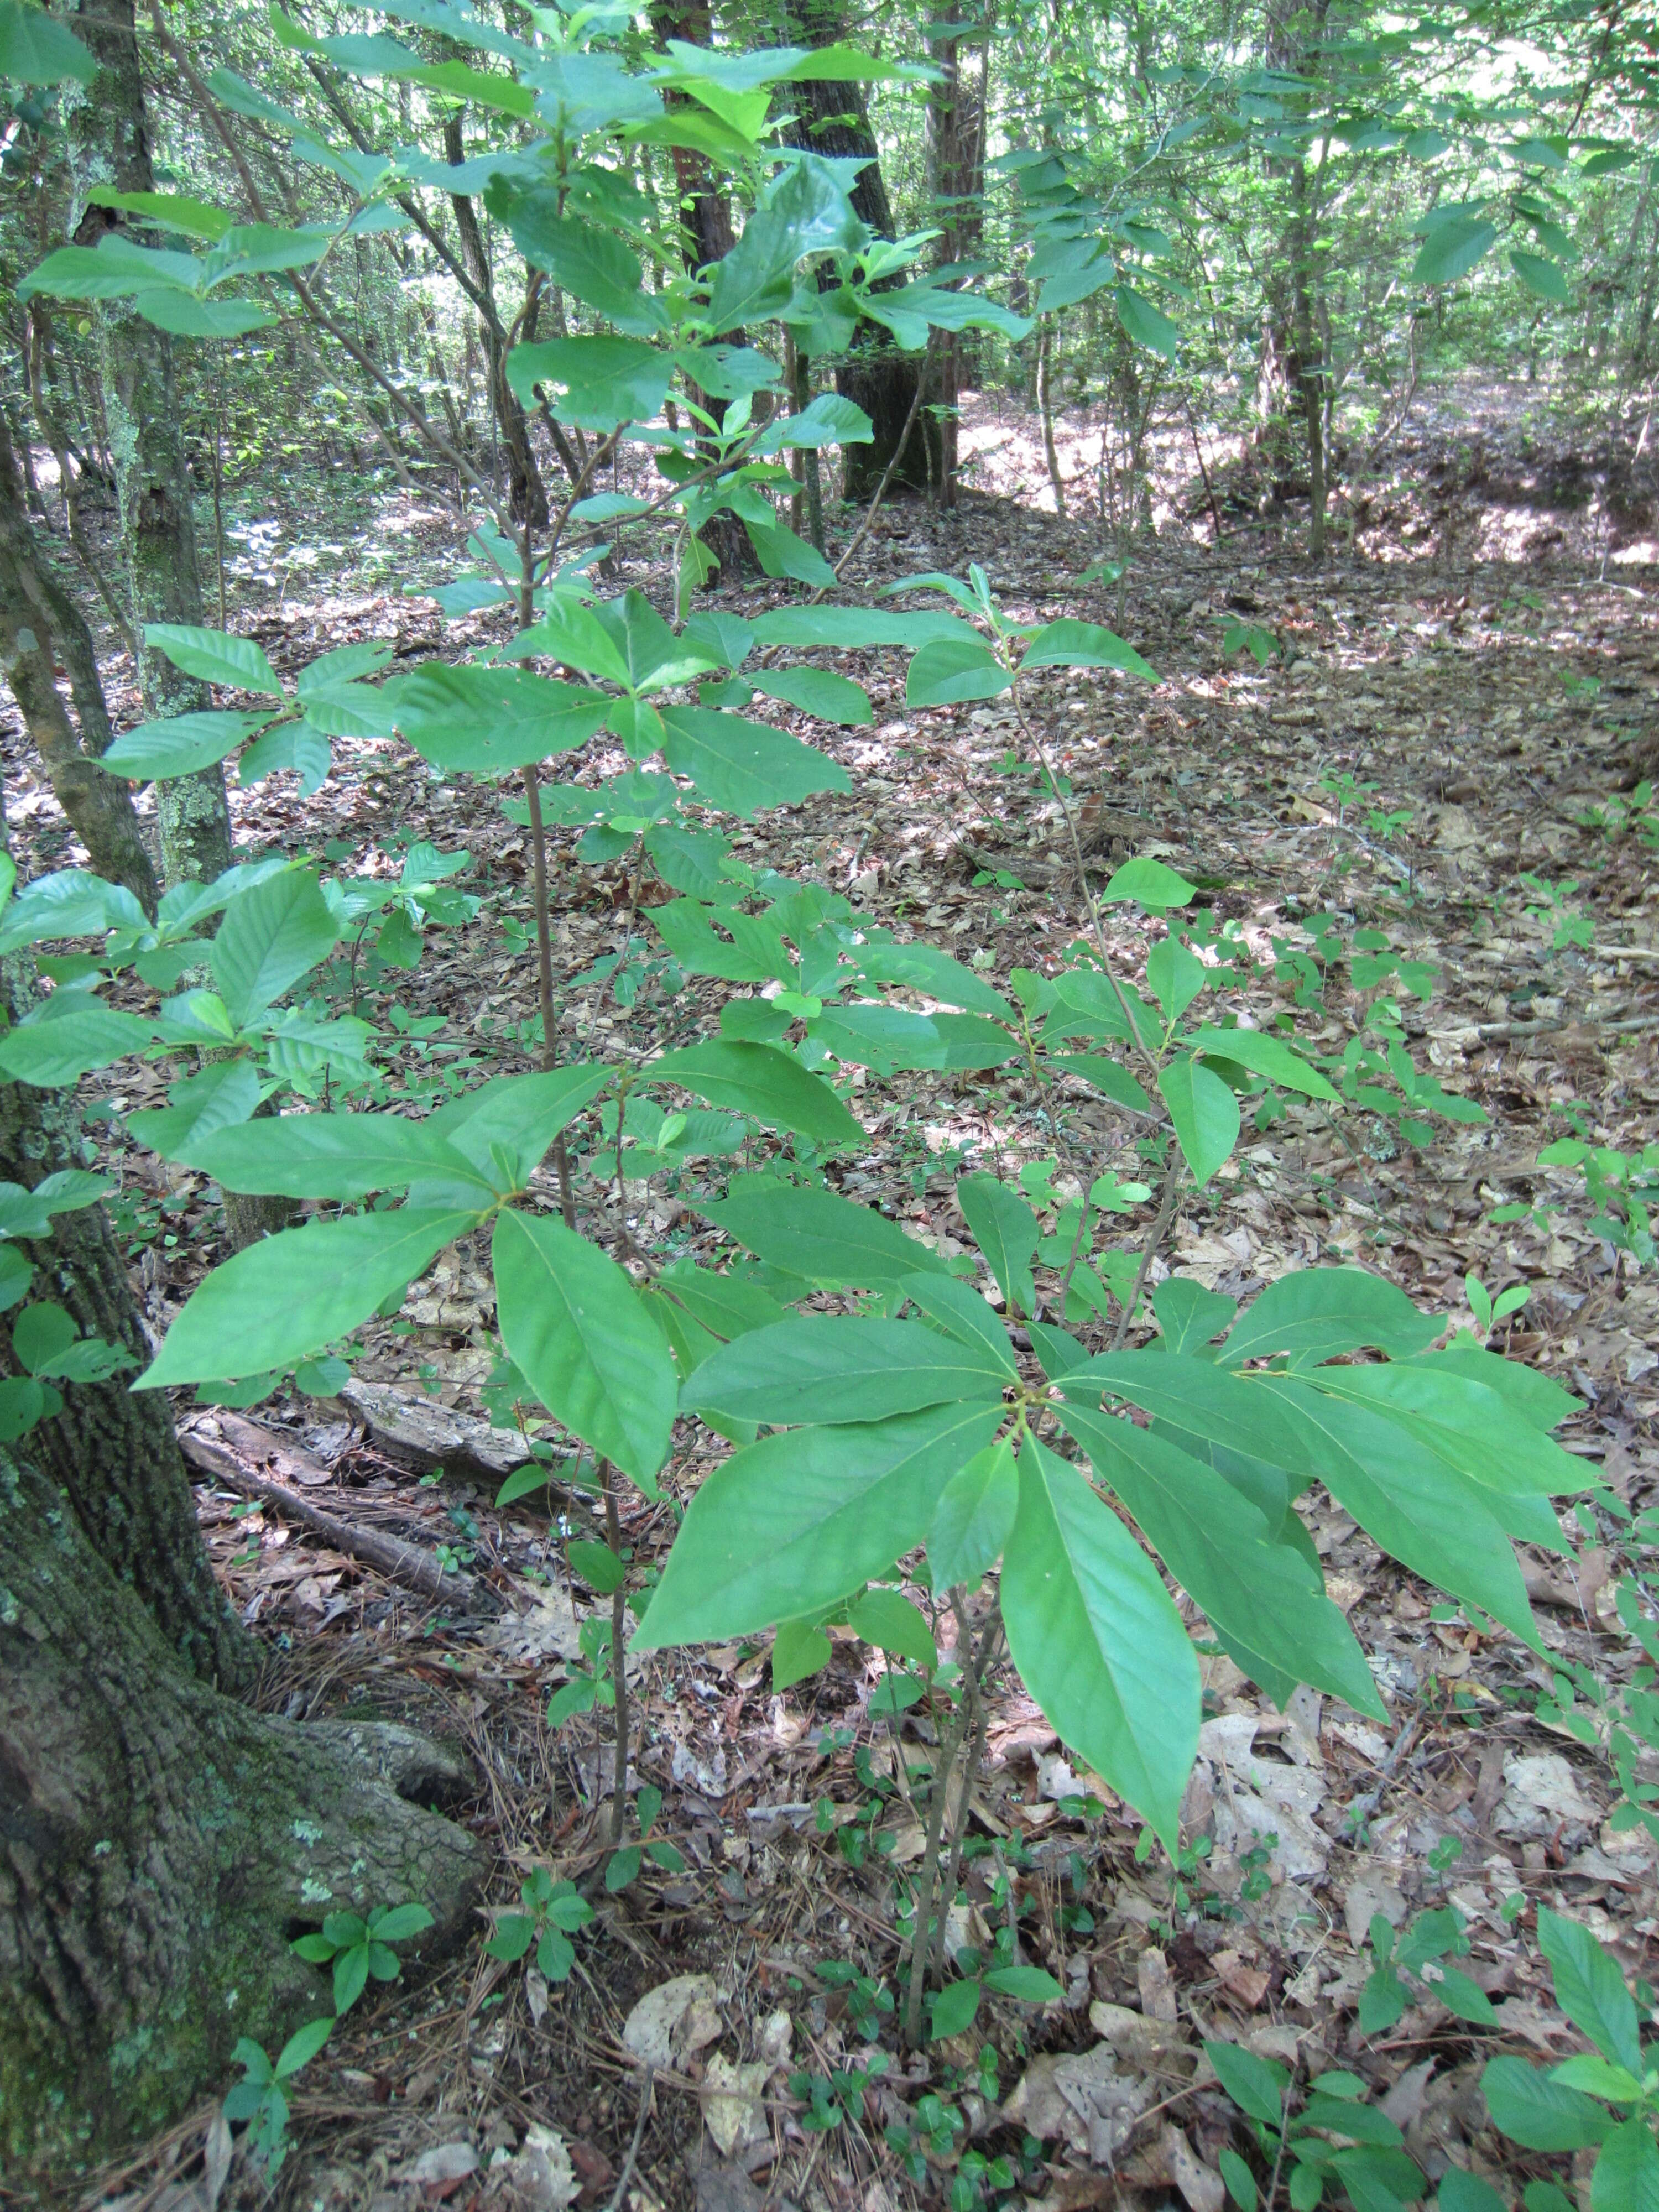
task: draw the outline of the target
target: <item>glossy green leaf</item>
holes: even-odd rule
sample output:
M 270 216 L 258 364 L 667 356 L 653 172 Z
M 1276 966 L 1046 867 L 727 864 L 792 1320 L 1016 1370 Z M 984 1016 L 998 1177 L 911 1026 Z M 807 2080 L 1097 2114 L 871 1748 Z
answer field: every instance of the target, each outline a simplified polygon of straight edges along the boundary
M 234 1192 L 349 1201 L 374 1192 L 402 1189 L 418 1178 L 433 1178 L 477 1188 L 478 1206 L 489 1206 L 494 1194 L 489 1180 L 426 1122 L 408 1120 L 392 1113 L 326 1113 L 287 1114 L 194 1135 L 189 1141 L 186 1162 Z
M 872 1588 L 848 1608 L 848 1622 L 860 1638 L 881 1650 L 907 1660 L 930 1673 L 938 1668 L 938 1650 L 925 1619 L 916 1607 L 895 1590 Z
M 904 703 L 910 708 L 939 707 L 998 696 L 1010 689 L 1013 680 L 1008 671 L 976 635 L 965 632 L 960 637 L 951 636 L 922 645 L 911 659 L 907 676 Z
M 492 188 L 485 197 L 493 211 L 498 209 L 516 246 L 532 266 L 545 270 L 558 285 L 629 337 L 648 337 L 665 329 L 668 319 L 663 303 L 643 284 L 640 261 L 618 237 L 582 216 L 554 214 L 544 195 Z
M 919 1272 L 946 1272 L 937 1254 L 872 1208 L 820 1188 L 794 1186 L 769 1175 L 733 1176 L 725 1200 L 693 1202 L 699 1212 L 763 1261 L 823 1286 L 894 1289 Z
M 1279 1276 L 1255 1300 L 1231 1330 L 1219 1357 L 1226 1365 L 1285 1352 L 1299 1364 L 1368 1346 L 1399 1358 L 1423 1352 L 1442 1331 L 1441 1319 L 1422 1313 L 1396 1285 L 1355 1267 L 1304 1268 Z
M 127 1128 L 139 1141 L 168 1159 L 181 1159 L 192 1143 L 246 1121 L 259 1102 L 261 1089 L 258 1068 L 251 1059 L 240 1056 L 210 1063 L 198 1073 L 170 1085 L 168 1107 L 137 1112 L 128 1115 Z
M 527 409 L 535 407 L 537 386 L 545 388 L 556 419 L 586 430 L 609 431 L 629 421 L 649 422 L 660 412 L 675 368 L 673 355 L 631 337 L 578 336 L 514 346 L 506 357 L 507 384 Z
M 1127 899 L 1158 912 L 1188 904 L 1196 894 L 1194 887 L 1158 860 L 1136 857 L 1121 864 L 1114 872 L 1103 896 L 1108 902 Z
M 423 1126 L 439 1133 L 477 1169 L 491 1170 L 498 1151 L 511 1156 L 526 1179 L 557 1135 L 614 1078 L 616 1068 L 603 1063 L 586 1063 L 537 1073 L 495 1078 L 431 1114 Z
M 1008 1379 L 1006 1366 L 981 1346 L 966 1344 L 917 1323 L 856 1317 L 816 1316 L 787 1320 L 735 1339 L 704 1361 L 681 1390 L 682 1410 L 779 1425 L 868 1422 L 952 1401 L 1000 1401 Z
M 866 977 L 872 982 L 906 987 L 928 995 L 947 1006 L 1007 1022 L 1014 1019 L 1011 1004 L 982 977 L 937 947 L 919 939 L 900 945 L 880 931 L 871 931 L 856 954 Z
M 1011 1306 L 1028 1316 L 1036 1311 L 1036 1294 L 1030 1264 L 1038 1247 L 1039 1231 L 1036 1217 L 1024 1199 L 989 1174 L 977 1173 L 960 1177 L 956 1187 L 958 1204 L 969 1227 Z
M 930 2040 L 938 2041 L 963 2033 L 970 2027 L 976 2016 L 981 1996 L 981 1984 L 978 1979 L 968 1978 L 950 1983 L 932 1997 Z
M 81 1001 L 42 1019 L 43 1011 L 0 1035 L 0 1075 L 40 1089 L 70 1085 L 85 1073 L 145 1048 L 155 1035 L 153 1024 L 136 1016 L 106 1006 L 86 993 L 64 994 L 64 997 Z
M 1147 1819 L 1171 1851 L 1177 1838 L 1180 1804 L 1196 1751 L 1201 1693 L 1197 1656 L 1158 1573 L 1128 1531 L 1076 1470 L 1029 1437 L 1019 1451 L 1019 1501 L 1001 1572 L 1001 1607 L 1010 1647 L 1027 1688 L 1066 1743 Z
M 651 1066 L 650 1079 L 672 1082 L 720 1107 L 748 1115 L 769 1124 L 805 1136 L 817 1145 L 857 1149 L 864 1141 L 864 1131 L 828 1085 L 805 1069 L 793 1055 L 775 1045 L 742 1041 L 710 1040 L 660 1055 Z
M 477 1211 L 405 1208 L 317 1222 L 277 1234 L 242 1250 L 211 1273 L 176 1316 L 157 1358 L 131 1387 L 147 1389 L 281 1370 L 349 1333 L 423 1272 L 438 1252 L 477 1224 Z
M 1586 1487 L 1584 1465 L 1515 1412 L 1497 1393 L 1468 1376 L 1415 1364 L 1340 1367 L 1321 1370 L 1316 1378 L 1322 1390 L 1372 1407 L 1418 1437 L 1444 1461 L 1489 1490 L 1519 1497 L 1558 1494 Z
M 1019 1492 L 1014 1454 L 1008 1440 L 1003 1437 L 976 1455 L 951 1479 L 939 1497 L 926 1539 L 929 1565 L 936 1590 L 962 1587 L 974 1590 L 1004 1550 L 1014 1521 Z
M 747 818 L 766 809 L 795 805 L 820 791 L 850 791 L 851 781 L 840 765 L 786 732 L 727 713 L 700 708 L 670 706 L 662 710 L 667 734 L 661 750 L 671 770 L 689 779 L 707 804 Z
M 817 718 L 843 726 L 864 726 L 874 722 L 874 711 L 868 695 L 860 684 L 833 672 L 805 665 L 769 672 L 757 672 L 753 679 L 755 688 L 763 695 L 793 706 Z
M 1018 1379 L 1018 1369 L 1004 1324 L 975 1288 L 953 1276 L 942 1274 L 916 1274 L 902 1284 L 904 1295 L 950 1335 L 984 1353 L 1011 1382 Z
M 422 757 L 442 770 L 496 776 L 508 774 L 584 743 L 603 726 L 609 702 L 602 694 L 513 669 L 431 663 L 386 685 L 383 695 L 404 734 Z
M 1182 341 L 1178 328 L 1140 292 L 1132 287 L 1121 283 L 1116 287 L 1114 297 L 1119 321 L 1133 343 L 1172 362 L 1179 358 Z
M 1283 1087 L 1333 1104 L 1339 1102 L 1339 1095 L 1328 1079 L 1279 1037 L 1267 1031 L 1219 1028 L 1206 1024 L 1186 1040 L 1195 1053 L 1224 1059 Z
M 119 735 L 99 759 L 99 765 L 110 773 L 134 781 L 162 780 L 193 774 L 221 760 L 255 734 L 269 719 L 266 714 L 209 709 L 141 725 Z
M 1195 1058 L 1183 1057 L 1167 1065 L 1159 1074 L 1159 1089 L 1170 1114 L 1179 1146 L 1199 1188 L 1203 1188 L 1231 1156 L 1238 1138 L 1241 1119 L 1237 1099 L 1229 1086 Z
M 1117 1063 L 1101 1055 L 1049 1055 L 1046 1065 L 1054 1071 L 1074 1075 L 1128 1111 L 1151 1115 L 1153 1110 L 1150 1097 L 1136 1079 Z
M 232 902 L 213 942 L 210 963 L 220 994 L 234 1023 L 245 1028 L 331 953 L 340 927 L 313 873 L 305 869 L 289 869 L 255 885 Z
M 1028 642 L 1021 663 L 1022 670 L 1053 665 L 1115 669 L 1157 684 L 1158 674 L 1133 647 L 1106 627 L 1070 618 L 1061 618 L 1042 626 Z
M 977 1403 L 943 1405 L 878 1423 L 787 1432 L 766 1437 L 733 1454 L 706 1477 L 694 1496 L 634 1646 L 649 1650 L 751 1633 L 779 1620 L 823 1613 L 922 1541 L 939 1495 L 953 1474 L 990 1442 L 1002 1418 L 1000 1407 Z
M 802 648 L 821 647 L 860 651 L 880 647 L 916 648 L 942 638 L 959 641 L 976 635 L 956 617 L 936 611 L 895 612 L 862 608 L 817 605 L 769 609 L 752 618 L 752 638 L 760 645 Z
M 777 1627 L 769 1662 L 774 1692 L 781 1692 L 828 1665 L 832 1654 L 830 1642 L 820 1626 L 799 1620 L 784 1620 Z
M 499 1323 L 507 1352 L 541 1401 L 564 1427 L 649 1491 L 668 1453 L 675 1408 L 676 1378 L 662 1339 L 626 1273 L 605 1254 L 555 1219 L 510 1211 L 498 1216 L 492 1242 Z
M 281 701 L 283 689 L 264 651 L 253 641 L 198 626 L 147 623 L 144 627 L 144 643 L 159 651 L 184 672 L 209 683 L 263 694 Z

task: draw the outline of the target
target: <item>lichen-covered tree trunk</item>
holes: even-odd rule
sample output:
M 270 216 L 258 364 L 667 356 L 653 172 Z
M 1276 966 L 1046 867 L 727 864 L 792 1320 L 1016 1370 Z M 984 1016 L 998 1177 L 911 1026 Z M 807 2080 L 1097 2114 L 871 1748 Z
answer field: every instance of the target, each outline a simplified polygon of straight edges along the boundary
M 303 2020 L 331 2009 L 326 1978 L 294 1957 L 289 1939 L 331 1911 L 419 1900 L 435 1916 L 427 1949 L 465 1929 L 484 1860 L 471 1836 L 398 1793 L 436 1793 L 463 1780 L 457 1761 L 426 1757 L 398 1730 L 390 1780 L 352 1753 L 381 1751 L 372 1730 L 301 1729 L 240 1707 L 185 1674 L 134 1592 L 108 1571 L 63 1495 L 28 1457 L 28 1439 L 0 1454 L 0 2169 L 9 2184 L 34 2180 L 56 2197 L 88 2162 L 172 2120 L 198 2094 L 228 2081 L 230 2051 L 244 2033 L 273 2048 Z
M 121 303 L 106 302 L 97 307 L 104 413 L 118 489 L 123 550 L 136 630 L 150 623 L 202 623 L 203 603 L 189 466 L 182 437 L 172 338 Z M 72 26 L 100 64 L 91 84 L 66 90 L 64 103 L 75 173 L 75 240 L 93 247 L 106 231 L 126 228 L 125 216 L 88 200 L 95 185 L 132 192 L 155 190 L 132 0 L 72 0 Z M 157 811 L 167 880 L 211 879 L 230 865 L 231 830 L 222 769 L 218 765 L 157 786 Z M 176 670 L 159 651 L 145 647 L 139 653 L 140 686 L 146 714 L 153 718 L 202 708 L 210 702 L 207 688 Z
M 157 885 L 126 783 L 96 765 L 112 736 L 92 643 L 80 610 L 51 570 L 32 527 L 3 411 L 0 410 L 0 665 L 64 813 L 82 843 L 96 873 L 131 889 L 149 914 L 155 911 Z M 57 684 L 55 669 L 59 660 L 71 674 L 70 696 L 82 724 L 78 733 Z

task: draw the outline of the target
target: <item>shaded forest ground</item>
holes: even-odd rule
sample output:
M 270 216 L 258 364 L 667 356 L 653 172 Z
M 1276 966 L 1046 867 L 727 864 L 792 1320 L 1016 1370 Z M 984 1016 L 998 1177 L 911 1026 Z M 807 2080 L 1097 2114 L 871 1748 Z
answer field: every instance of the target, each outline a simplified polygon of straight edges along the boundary
M 882 2020 L 833 1971 L 846 1962 L 890 1991 L 896 1956 L 889 1865 L 921 1856 L 903 1776 L 933 1736 L 925 1703 L 893 1732 L 868 1712 L 878 1661 L 849 1641 L 828 1670 L 781 1698 L 749 1646 L 653 1656 L 641 1669 L 637 1780 L 657 1784 L 687 1869 L 604 1896 L 570 1981 L 550 1994 L 473 1949 L 354 2012 L 299 2089 L 283 2204 L 394 2212 L 430 2203 L 681 2212 L 878 2212 L 945 2201 L 956 2158 L 925 2132 L 932 2090 L 1051 2212 L 1127 2200 L 1220 2212 L 1214 2155 L 1237 2123 L 1198 2050 L 1212 2027 L 1272 2056 L 1362 2075 L 1433 2180 L 1449 2156 L 1516 2179 L 1569 2169 L 1498 2143 L 1473 2087 L 1492 2048 L 1563 2056 L 1572 2045 L 1510 1898 L 1561 1905 L 1650 1976 L 1659 1890 L 1646 1837 L 1609 1831 L 1606 1768 L 1536 1706 L 1548 1675 L 1515 1640 L 1430 1616 L 1430 1598 L 1324 1499 L 1310 1524 L 1391 1709 L 1386 1731 L 1305 1692 L 1281 1715 L 1214 1657 L 1189 1829 L 1213 1847 L 1177 1878 L 1117 1805 L 1087 1820 L 1051 1732 L 1006 1676 L 979 1794 L 967 1937 L 981 1933 L 1000 1859 L 1013 1864 L 1023 1952 L 1068 1991 L 1045 2011 L 988 2004 L 973 2030 L 851 2093 L 847 2125 L 816 2132 L 789 2076 L 848 2068 Z M 1062 440 L 1073 514 L 1055 515 L 1035 424 L 1012 406 L 977 402 L 963 429 L 976 489 L 955 514 L 890 509 L 848 580 L 859 596 L 905 574 L 981 562 L 1019 617 L 1080 614 L 1117 626 L 1163 673 L 1155 693 L 1057 670 L 1035 706 L 1103 872 L 1130 852 L 1158 855 L 1204 882 L 1262 964 L 1251 1003 L 1265 1014 L 1295 986 L 1288 955 L 1323 948 L 1308 1033 L 1338 1051 L 1365 1018 L 1350 970 L 1357 930 L 1437 969 L 1431 995 L 1401 999 L 1419 1063 L 1489 1114 L 1415 1152 L 1378 1115 L 1281 1121 L 1183 1211 L 1171 1263 L 1242 1297 L 1285 1270 L 1342 1256 L 1382 1269 L 1424 1306 L 1465 1319 L 1464 1273 L 1529 1290 L 1508 1342 L 1585 1401 L 1564 1438 L 1638 1513 L 1659 1474 L 1659 1290 L 1590 1226 L 1582 1179 L 1536 1157 L 1575 1130 L 1629 1152 L 1656 1139 L 1659 884 L 1629 797 L 1659 738 L 1658 516 L 1631 424 L 1599 465 L 1540 405 L 1458 390 L 1424 407 L 1361 474 L 1352 545 L 1316 571 L 1299 550 L 1304 518 L 1237 449 L 1204 444 L 1227 532 L 1218 544 L 1183 425 L 1157 441 L 1158 537 L 1137 541 L 1121 585 L 1074 583 L 1103 551 L 1091 493 L 1095 425 Z M 465 1817 L 501 1850 L 500 1905 L 532 1865 L 582 1881 L 602 1860 L 603 1729 L 543 1720 L 590 1605 L 535 1505 L 492 1506 L 503 1460 L 442 1415 L 477 1416 L 494 1355 L 488 1274 L 460 1248 L 366 1341 L 352 1400 L 270 1401 L 246 1425 L 180 1408 L 206 1442 L 356 1527 L 410 1540 L 473 1577 L 471 1607 L 422 1601 L 229 1482 L 202 1481 L 198 1503 L 219 1571 L 269 1644 L 264 1702 L 291 1714 L 392 1713 L 465 1744 L 480 1784 Z M 907 713 L 898 657 L 870 653 L 855 671 L 878 705 L 871 729 L 793 724 L 848 768 L 855 786 L 742 832 L 743 856 L 823 878 L 871 919 L 932 938 L 1000 978 L 1067 945 L 1083 914 L 1060 825 L 1001 706 Z M 302 802 L 286 775 L 232 796 L 240 842 L 387 872 L 414 839 L 469 853 L 477 921 L 431 936 L 418 969 L 370 983 L 337 963 L 332 994 L 388 1030 L 387 1063 L 416 1095 L 525 1066 L 534 986 L 525 843 L 483 787 L 440 782 L 404 748 L 340 744 L 330 783 Z M 445 623 L 416 588 L 453 557 L 453 507 L 392 488 L 325 542 L 306 534 L 337 489 L 309 483 L 233 521 L 230 617 L 287 672 L 359 635 L 417 656 L 508 634 L 505 617 Z M 868 1078 L 858 1109 L 871 1140 L 842 1185 L 954 1253 L 956 1173 L 1053 1157 L 1040 1097 L 1019 1076 Z M 565 1046 L 600 1053 L 678 1031 L 718 986 L 672 993 L 624 872 L 586 867 L 555 831 Z M 122 1183 L 118 1215 L 156 1334 L 222 1249 L 219 1212 L 200 1182 L 123 1141 L 124 1115 L 162 1099 L 161 1072 L 128 1065 L 82 1085 L 88 1133 Z M 1453 1901 L 1501 2025 L 1476 2033 L 1429 1997 L 1370 2040 L 1354 2022 L 1368 1924 Z M 1527 1571 L 1551 1648 L 1617 1680 L 1638 1656 L 1611 1612 L 1612 1524 L 1565 1519 L 1577 1559 L 1530 1555 Z M 206 2108 L 103 2187 L 131 2212 L 259 2202 L 254 2177 L 203 2162 Z M 598 1159 L 583 1204 L 664 1249 L 707 1253 L 717 1241 L 669 1182 L 611 1187 Z M 13 724 L 6 742 L 7 814 L 25 875 L 76 857 Z M 642 1996 L 688 1975 L 709 1977 L 663 2013 L 650 2110 L 623 2033 Z M 637 1567 L 665 1555 L 674 1515 L 635 1498 L 624 1526 Z M 1136 1164 L 1121 1119 L 1101 1111 L 1093 1170 Z M 1273 634 L 1269 664 L 1222 646 L 1239 619 Z M 687 1437 L 665 1485 L 684 1496 L 702 1472 Z M 617 580 L 663 595 L 664 572 L 624 557 Z M 752 609 L 789 590 L 760 584 L 721 601 Z M 137 719 L 113 662 L 118 723 Z

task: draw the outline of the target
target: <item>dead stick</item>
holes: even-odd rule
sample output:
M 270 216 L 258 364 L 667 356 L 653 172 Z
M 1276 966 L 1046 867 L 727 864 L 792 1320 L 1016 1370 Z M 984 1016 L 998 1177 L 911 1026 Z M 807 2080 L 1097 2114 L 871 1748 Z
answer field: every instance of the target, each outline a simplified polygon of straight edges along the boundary
M 252 1473 L 226 1446 L 186 1429 L 179 1433 L 179 1445 L 187 1461 L 204 1472 L 276 1508 L 284 1516 L 313 1531 L 341 1553 L 364 1561 L 391 1578 L 429 1596 L 459 1606 L 467 1604 L 476 1593 L 473 1578 L 447 1572 L 424 1549 L 356 1527 L 325 1512 L 284 1486 Z

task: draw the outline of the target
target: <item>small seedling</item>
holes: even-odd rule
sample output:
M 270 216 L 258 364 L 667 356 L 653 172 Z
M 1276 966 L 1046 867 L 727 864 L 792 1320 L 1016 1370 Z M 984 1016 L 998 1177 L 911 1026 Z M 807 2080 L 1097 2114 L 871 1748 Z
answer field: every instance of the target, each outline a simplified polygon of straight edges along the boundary
M 660 1814 L 663 1793 L 654 1786 L 644 1785 L 637 1790 L 635 1803 L 641 1841 L 624 1845 L 612 1853 L 605 1870 L 605 1887 L 613 1893 L 623 1890 L 637 1877 L 645 1859 L 669 1873 L 683 1872 L 686 1863 L 676 1846 L 665 1839 L 652 1838 L 652 1831 Z
M 374 1910 L 366 1918 L 350 1912 L 327 1915 L 320 1929 L 297 1938 L 291 1948 L 310 1964 L 332 1964 L 334 2005 L 337 2015 L 344 2014 L 362 1993 L 370 1978 L 386 1983 L 398 1978 L 401 1966 L 390 1946 L 409 1941 L 433 1925 L 433 1917 L 424 1905 L 414 1902 Z
M 561 1983 L 567 1979 L 575 1963 L 575 1952 L 568 1936 L 592 1919 L 592 1908 L 568 1881 L 556 1881 L 546 1869 L 536 1869 L 520 1887 L 523 1911 L 501 1915 L 484 1948 L 487 1955 L 510 1965 L 524 1959 L 534 1943 L 536 1966 L 549 1983 Z
M 261 2045 L 246 2037 L 239 2040 L 232 2053 L 233 2062 L 244 2068 L 244 2078 L 226 2094 L 222 2108 L 225 2121 L 247 2123 L 242 2147 L 269 2180 L 279 2172 L 288 2153 L 287 2125 L 290 2112 L 284 2087 L 320 2051 L 333 2030 L 334 2017 L 317 2017 L 295 2033 L 272 2063 Z

